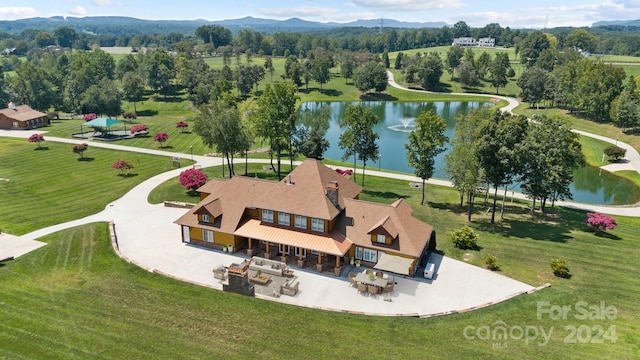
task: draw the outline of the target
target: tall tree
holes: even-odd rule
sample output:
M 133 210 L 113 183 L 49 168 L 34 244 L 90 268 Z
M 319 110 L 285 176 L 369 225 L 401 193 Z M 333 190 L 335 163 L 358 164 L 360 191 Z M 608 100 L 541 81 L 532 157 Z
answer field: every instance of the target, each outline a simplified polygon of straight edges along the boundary
M 545 70 L 538 67 L 531 67 L 524 72 L 517 81 L 517 85 L 521 88 L 520 96 L 522 100 L 530 103 L 533 107 L 545 98 L 545 93 L 547 82 L 548 72 Z
M 157 93 L 165 92 L 171 86 L 171 80 L 175 77 L 174 64 L 173 58 L 169 55 L 167 51 L 163 49 L 157 49 L 149 54 L 144 56 L 141 66 L 141 70 L 147 84 L 151 88 Z
M 462 47 L 458 46 L 451 46 L 448 51 L 446 57 L 445 66 L 447 70 L 450 74 L 453 81 L 453 75 L 456 68 L 461 64 L 461 60 L 464 55 L 464 51 Z
M 432 110 L 421 113 L 415 120 L 416 124 L 415 128 L 409 135 L 409 142 L 405 144 L 406 154 L 409 165 L 415 169 L 415 174 L 422 179 L 422 192 L 421 205 L 424 205 L 425 195 L 426 180 L 432 177 L 435 169 L 435 157 L 439 154 L 445 151 L 444 143 L 448 142 L 448 138 L 445 134 L 447 126 L 445 121 Z
M 364 188 L 364 182 L 366 163 L 369 160 L 377 160 L 379 156 L 377 141 L 380 135 L 373 131 L 373 127 L 377 123 L 378 119 L 370 108 L 364 108 L 361 104 L 355 105 L 349 104 L 345 110 L 344 117 L 340 123 L 340 127 L 345 129 L 339 139 L 339 147 L 345 150 L 343 160 L 353 155 L 354 159 L 354 180 L 355 182 L 356 157 L 363 162 L 363 171 L 361 183 Z
M 520 55 L 521 63 L 525 65 L 526 67 L 530 67 L 535 65 L 541 52 L 546 49 L 549 49 L 551 46 L 549 39 L 542 31 L 534 31 L 527 36 L 524 40 L 522 40 L 518 46 Z
M 133 102 L 134 108 L 134 112 L 138 113 L 137 112 L 136 102 L 141 100 L 144 93 L 144 81 L 138 73 L 134 72 L 129 72 L 124 74 L 122 78 L 122 91 L 123 99 L 127 101 Z
M 480 130 L 481 140 L 478 145 L 478 152 L 479 160 L 488 182 L 495 187 L 492 209 L 491 223 L 495 223 L 495 215 L 498 187 L 507 185 L 512 183 L 515 178 L 522 172 L 521 167 L 521 159 L 519 146 L 524 140 L 528 123 L 526 117 L 522 116 L 517 116 L 486 108 L 473 110 L 481 113 L 476 115 L 482 117 L 488 120 L 482 122 L 482 126 Z
M 282 150 L 288 145 L 291 150 L 291 140 L 292 134 L 295 124 L 297 94 L 297 86 L 290 81 L 285 81 L 272 84 L 267 84 L 263 93 L 258 99 L 258 109 L 254 114 L 255 128 L 258 135 L 268 140 L 277 157 L 277 167 L 272 167 L 277 173 L 278 179 L 281 180 L 281 160 Z
M 640 125 L 640 97 L 636 91 L 637 85 L 635 77 L 631 76 L 622 93 L 618 98 L 616 110 L 612 117 L 615 124 L 623 129 L 624 132 L 627 127 L 636 127 Z
M 553 203 L 557 200 L 571 199 L 572 197 L 569 187 L 573 179 L 573 174 L 576 169 L 584 165 L 584 158 L 579 140 L 579 135 L 571 131 L 569 122 L 561 119 L 550 118 L 543 115 L 535 118 L 535 122 L 529 125 L 526 138 L 523 144 L 523 172 L 521 179 L 523 192 L 533 199 L 531 210 L 532 215 L 535 208 L 536 200 L 539 199 L 541 211 L 544 212 L 546 202 L 549 198 Z
M 440 81 L 443 71 L 443 64 L 441 58 L 437 52 L 431 52 L 421 60 L 420 64 L 418 68 L 418 72 L 423 88 L 430 90 L 437 88 Z
M 496 54 L 496 55 L 490 66 L 490 82 L 496 89 L 496 94 L 498 94 L 499 87 L 504 87 L 508 82 L 508 71 L 511 67 L 509 61 L 508 54 L 504 52 L 500 52 Z
M 353 74 L 357 65 L 355 56 L 351 53 L 344 53 L 341 58 L 340 67 L 341 74 L 345 79 L 345 83 L 347 83 L 348 79 L 352 78 Z
M 369 61 L 364 66 L 357 69 L 354 74 L 354 85 L 361 91 L 365 93 L 374 90 L 377 92 L 385 91 L 388 84 L 388 77 L 385 69 L 382 64 L 374 61 Z
M 263 64 L 265 70 L 270 73 L 270 82 L 273 82 L 273 78 L 274 68 L 272 58 L 269 56 L 265 58 L 264 66 Z
M 312 158 L 322 160 L 324 153 L 330 146 L 329 141 L 324 137 L 328 128 L 330 116 L 330 106 L 322 106 L 319 110 L 314 110 L 307 108 L 300 112 L 300 124 L 296 129 L 294 136 L 293 145 L 296 152 L 301 154 L 308 158 Z
M 480 122 L 486 120 L 478 116 L 479 113 L 473 112 L 464 116 L 458 116 L 456 120 L 456 128 L 454 140 L 452 140 L 453 150 L 445 155 L 445 169 L 452 181 L 454 186 L 460 192 L 460 206 L 463 206 L 464 196 L 467 195 L 468 215 L 467 213 L 468 221 L 471 221 L 474 199 L 476 191 L 482 182 L 483 176 L 477 153 L 477 149 L 480 138 L 479 129 L 481 128 Z
M 234 159 L 234 154 L 245 150 L 247 140 L 237 108 L 222 101 L 215 101 L 209 106 L 202 107 L 199 115 L 195 118 L 194 130 L 202 139 L 204 144 L 210 148 L 214 147 L 226 160 L 228 167 L 230 178 L 235 175 L 233 163 Z

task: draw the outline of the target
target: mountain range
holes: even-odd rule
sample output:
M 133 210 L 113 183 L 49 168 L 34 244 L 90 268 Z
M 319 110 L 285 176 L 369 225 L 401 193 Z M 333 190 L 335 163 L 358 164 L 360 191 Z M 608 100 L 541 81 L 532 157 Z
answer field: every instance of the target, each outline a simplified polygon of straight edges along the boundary
M 96 34 L 121 35 L 125 33 L 131 34 L 148 33 L 163 33 L 176 32 L 186 34 L 193 34 L 196 28 L 203 25 L 220 25 L 228 28 L 233 31 L 238 31 L 244 28 L 248 28 L 258 31 L 270 33 L 280 31 L 309 31 L 347 27 L 354 27 L 377 28 L 382 26 L 386 28 L 439 28 L 449 25 L 443 22 L 407 22 L 390 19 L 379 19 L 359 20 L 347 23 L 323 23 L 294 18 L 279 20 L 256 18 L 250 16 L 237 19 L 213 21 L 199 19 L 195 20 L 147 20 L 130 17 L 108 16 L 84 17 L 67 17 L 56 16 L 48 18 L 32 18 L 8 21 L 9 20 L 0 21 L 0 31 L 12 33 L 18 33 L 29 28 L 49 31 L 62 26 L 67 26 L 79 31 L 88 32 Z

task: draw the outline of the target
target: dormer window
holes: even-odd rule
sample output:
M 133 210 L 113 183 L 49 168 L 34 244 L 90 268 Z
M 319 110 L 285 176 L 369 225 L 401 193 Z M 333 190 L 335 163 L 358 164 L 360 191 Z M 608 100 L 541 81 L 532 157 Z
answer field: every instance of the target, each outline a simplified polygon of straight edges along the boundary
M 377 244 L 378 243 L 386 243 L 386 236 L 381 234 L 377 234 L 376 237 Z

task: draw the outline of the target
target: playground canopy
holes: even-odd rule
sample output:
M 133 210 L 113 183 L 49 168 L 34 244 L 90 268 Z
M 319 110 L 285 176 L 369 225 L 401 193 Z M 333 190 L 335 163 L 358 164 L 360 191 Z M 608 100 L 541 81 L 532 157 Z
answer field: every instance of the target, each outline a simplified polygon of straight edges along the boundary
M 109 131 L 109 128 L 114 125 L 122 123 L 122 121 L 114 119 L 108 118 L 97 118 L 95 119 L 81 124 L 81 132 L 83 132 L 82 130 L 83 126 L 86 126 L 98 128 L 102 128 L 106 129 L 106 134 L 103 135 L 108 135 Z

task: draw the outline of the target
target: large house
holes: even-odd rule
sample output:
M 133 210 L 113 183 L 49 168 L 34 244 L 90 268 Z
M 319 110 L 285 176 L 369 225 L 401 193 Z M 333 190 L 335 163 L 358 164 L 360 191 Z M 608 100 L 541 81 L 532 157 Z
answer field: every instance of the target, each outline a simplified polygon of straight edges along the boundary
M 459 38 L 454 38 L 452 45 L 454 46 L 469 47 L 495 47 L 495 38 L 490 38 L 488 37 L 476 39 L 472 37 L 461 37 Z
M 10 129 L 25 130 L 48 126 L 49 124 L 47 114 L 34 110 L 27 105 L 15 106 L 15 103 L 10 102 L 7 108 L 0 110 L 0 129 Z
M 362 187 L 316 160 L 307 159 L 284 179 L 278 182 L 249 177 L 236 176 L 228 180 L 213 179 L 199 188 L 200 202 L 175 222 L 182 227 L 182 242 L 218 249 L 231 245 L 235 251 L 246 251 L 249 256 L 258 255 L 283 261 L 296 259 L 300 267 L 315 264 L 318 271 L 333 269 L 336 275 L 340 274 L 344 262 L 354 258 L 366 265 L 397 273 L 413 276 L 422 258 L 426 256 L 428 250 L 435 247 L 436 236 L 433 227 L 412 216 L 412 208 L 402 198 L 389 205 L 358 200 Z

